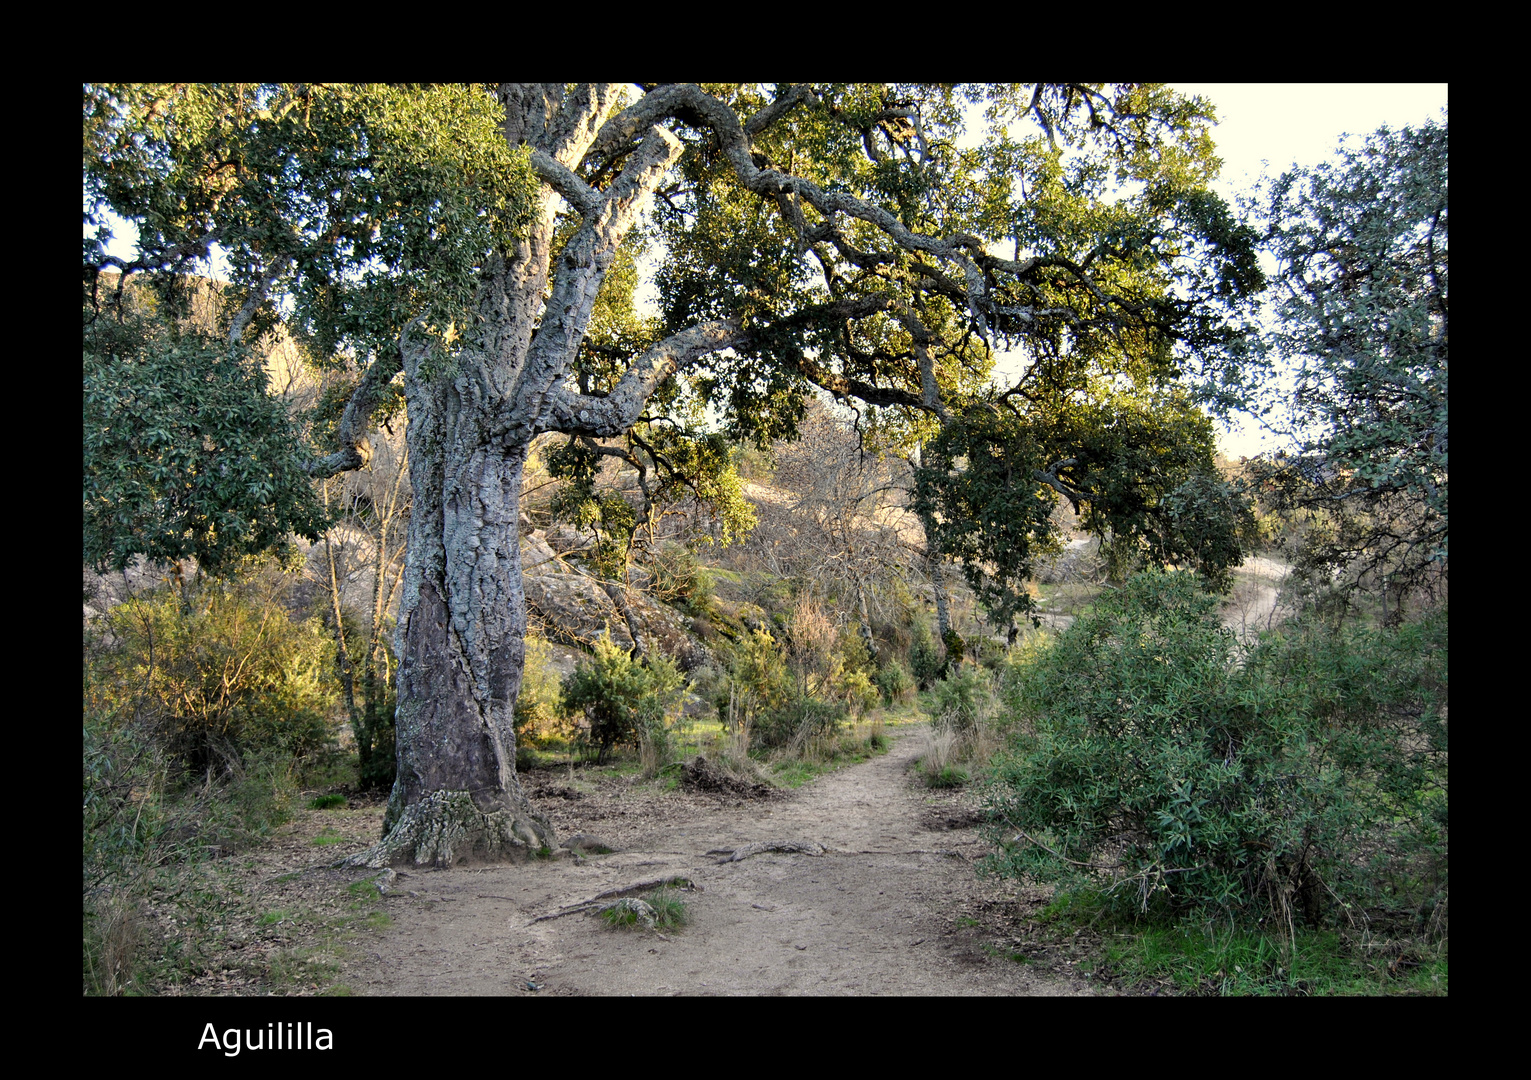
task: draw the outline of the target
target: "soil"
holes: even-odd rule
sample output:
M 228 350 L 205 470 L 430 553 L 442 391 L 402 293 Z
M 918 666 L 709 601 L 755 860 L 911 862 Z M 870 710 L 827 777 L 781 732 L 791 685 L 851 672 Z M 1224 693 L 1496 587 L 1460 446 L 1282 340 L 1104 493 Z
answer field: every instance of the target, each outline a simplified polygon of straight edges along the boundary
M 323 972 L 282 986 L 238 975 L 245 957 L 228 956 L 185 989 L 190 993 L 313 993 L 341 987 L 360 995 L 1083 995 L 1098 992 L 1089 975 L 1075 969 L 1079 953 L 1030 936 L 1049 892 L 980 876 L 974 863 L 988 850 L 977 829 L 983 817 L 972 794 L 928 791 L 907 772 L 919 740 L 893 732 L 890 753 L 818 778 L 795 791 L 747 787 L 664 791 L 630 777 L 591 778 L 562 769 L 523 776 L 535 805 L 552 819 L 562 842 L 579 835 L 582 854 L 520 864 L 398 871 L 382 897 L 355 883 L 370 880 L 359 872 L 313 868 L 320 824 L 355 841 L 324 847 L 324 857 L 345 855 L 375 837 L 382 807 L 306 812 L 279 843 L 245 871 L 264 909 L 342 910 L 361 893 L 388 916 L 352 917 L 341 944 L 312 952 Z M 689 925 L 670 931 L 614 928 L 580 904 L 614 890 L 684 877 Z M 243 948 L 281 949 L 286 958 L 303 956 L 302 919 L 296 919 L 285 939 L 274 940 L 277 927 L 248 926 Z M 310 870 L 291 876 L 280 873 L 283 862 Z

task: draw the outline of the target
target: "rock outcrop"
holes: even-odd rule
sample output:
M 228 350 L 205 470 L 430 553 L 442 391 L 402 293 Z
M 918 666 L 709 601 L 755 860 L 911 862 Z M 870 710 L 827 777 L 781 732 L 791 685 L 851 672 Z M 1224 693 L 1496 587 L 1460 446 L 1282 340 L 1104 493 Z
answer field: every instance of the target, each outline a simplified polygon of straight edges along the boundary
M 628 650 L 637 646 L 641 654 L 657 653 L 675 660 L 683 671 L 693 671 L 711 658 L 708 648 L 689 632 L 688 618 L 636 589 L 601 582 L 563 560 L 556 550 L 576 550 L 566 534 L 551 538 L 535 530 L 522 541 L 523 577 L 530 623 L 550 641 L 587 649 L 604 633 L 609 633 L 613 642 Z

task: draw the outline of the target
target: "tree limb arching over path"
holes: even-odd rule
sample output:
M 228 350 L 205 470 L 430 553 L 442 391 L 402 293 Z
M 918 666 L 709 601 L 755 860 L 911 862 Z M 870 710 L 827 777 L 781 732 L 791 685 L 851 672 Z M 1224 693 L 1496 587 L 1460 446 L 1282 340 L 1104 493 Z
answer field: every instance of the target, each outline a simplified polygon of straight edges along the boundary
M 364 862 L 442 866 L 528 854 L 557 842 L 549 821 L 531 807 L 516 773 L 512 719 L 526 657 L 519 504 L 523 468 L 536 435 L 609 436 L 717 406 L 736 438 L 790 436 L 811 386 L 863 405 L 876 438 L 893 451 L 924 445 L 922 517 L 930 550 L 960 561 L 997 620 L 1030 614 L 1022 582 L 1058 492 L 1080 504 L 1085 523 L 1148 561 L 1194 563 L 1215 576 L 1236 561 L 1228 509 L 1211 468 L 1211 426 L 1203 411 L 1241 359 L 1242 304 L 1260 286 L 1251 235 L 1206 186 L 1215 172 L 1208 105 L 1156 86 L 738 86 L 503 83 L 492 86 L 185 85 L 86 87 L 86 213 L 110 206 L 140 226 L 139 259 L 109 260 L 100 237 L 85 245 L 88 304 L 102 268 L 172 277 L 216 241 L 232 266 L 229 348 L 282 321 L 319 352 L 371 360 L 339 422 L 336 447 L 309 466 L 314 477 L 359 464 L 359 441 L 386 388 L 402 377 L 413 501 L 397 636 L 397 777 L 381 843 Z M 598 343 L 591 326 L 613 266 L 643 223 L 664 242 L 660 320 Z M 977 150 L 958 149 L 962 96 L 987 107 L 993 127 Z M 1021 349 L 1029 365 L 1011 387 L 989 386 L 995 348 Z M 1182 520 L 1174 506 L 1209 508 L 1215 520 Z

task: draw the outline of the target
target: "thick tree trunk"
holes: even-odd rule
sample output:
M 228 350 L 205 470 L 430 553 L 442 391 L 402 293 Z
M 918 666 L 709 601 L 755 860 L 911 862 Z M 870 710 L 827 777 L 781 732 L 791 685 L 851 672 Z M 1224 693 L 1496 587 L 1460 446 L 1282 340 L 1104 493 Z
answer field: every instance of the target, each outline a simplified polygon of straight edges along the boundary
M 574 394 L 565 384 L 602 280 L 642 203 L 681 154 L 681 142 L 660 128 L 650 128 L 620 174 L 599 192 L 572 173 L 619 94 L 616 85 L 506 84 L 500 88 L 509 145 L 526 144 L 545 185 L 532 224 L 513 252 L 486 267 L 471 339 L 451 360 L 432 355 L 407 332 L 400 343 L 409 416 L 408 440 L 413 503 L 398 626 L 397 776 L 387 811 L 383 843 L 350 861 L 375 866 L 401 862 L 442 866 L 551 849 L 557 844 L 550 824 L 531 809 L 516 776 L 513 710 L 523 676 L 526 615 L 519 546 L 519 497 L 522 472 L 533 437 L 546 429 L 612 436 L 635 422 L 649 393 L 680 362 L 727 345 L 740 330 L 732 323 L 708 323 L 676 335 L 634 359 L 630 372 L 605 396 Z M 583 218 L 550 274 L 556 188 Z
M 425 394 L 411 395 L 411 452 L 415 499 L 398 634 L 400 663 L 396 720 L 398 771 L 384 823 L 387 840 L 371 861 L 443 865 L 552 848 L 556 843 L 551 825 L 531 809 L 516 776 L 513 710 L 523 674 L 526 619 L 519 550 L 519 492 L 526 447 L 473 446 L 471 432 L 481 426 L 464 420 L 471 403 L 460 378 L 439 402 L 426 403 Z M 430 444 L 448 415 L 455 420 L 445 438 Z

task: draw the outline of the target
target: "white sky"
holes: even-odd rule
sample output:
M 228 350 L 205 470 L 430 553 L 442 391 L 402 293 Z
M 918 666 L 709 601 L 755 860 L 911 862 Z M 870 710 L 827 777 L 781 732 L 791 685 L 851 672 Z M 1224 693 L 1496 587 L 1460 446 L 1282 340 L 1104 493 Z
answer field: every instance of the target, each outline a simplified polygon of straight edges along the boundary
M 1393 128 L 1438 119 L 1447 102 L 1447 84 L 1239 84 L 1171 83 L 1179 92 L 1207 97 L 1214 103 L 1220 121 L 1213 135 L 1224 164 L 1217 190 L 1230 201 L 1244 192 L 1268 170 L 1273 176 L 1295 165 L 1310 167 L 1330 158 L 1345 134 L 1365 136 L 1385 124 Z M 1262 450 L 1262 439 L 1255 433 L 1223 432 L 1219 446 L 1228 456 L 1251 455 Z M 131 259 L 134 231 L 125 222 L 111 248 L 112 254 Z

